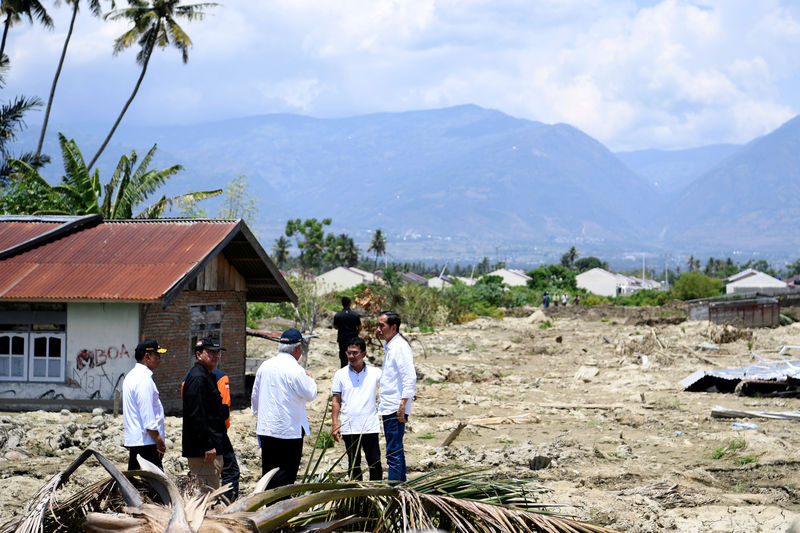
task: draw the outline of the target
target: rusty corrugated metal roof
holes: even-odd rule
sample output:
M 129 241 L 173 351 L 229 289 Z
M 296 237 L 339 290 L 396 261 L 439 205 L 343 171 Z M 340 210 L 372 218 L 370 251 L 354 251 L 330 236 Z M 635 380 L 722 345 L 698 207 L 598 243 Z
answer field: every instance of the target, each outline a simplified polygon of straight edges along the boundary
M 152 221 L 108 221 L 67 233 L 3 259 L 0 263 L 0 299 L 52 301 L 123 301 L 144 302 L 161 300 L 166 305 L 195 277 L 216 254 L 222 253 L 245 278 L 248 285 L 248 300 L 278 301 L 296 298 L 275 268 L 242 222 L 233 220 L 156 220 Z M 43 224 L 49 230 L 52 226 L 38 222 L 0 221 L 0 235 L 18 232 L 19 238 L 7 237 L 7 242 L 22 241 L 35 237 Z
M 0 225 L 0 251 L 17 245 L 27 241 L 62 225 L 57 222 L 32 222 L 8 221 Z

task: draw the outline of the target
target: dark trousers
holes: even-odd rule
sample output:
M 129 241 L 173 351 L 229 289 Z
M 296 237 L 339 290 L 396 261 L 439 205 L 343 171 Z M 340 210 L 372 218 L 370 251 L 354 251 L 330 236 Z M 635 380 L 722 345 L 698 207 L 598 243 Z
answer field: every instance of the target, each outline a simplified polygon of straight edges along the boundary
M 225 493 L 226 499 L 227 497 L 230 503 L 237 499 L 239 494 L 239 485 L 240 471 L 237 459 L 234 451 L 231 447 L 231 450 L 222 454 L 223 460 L 223 468 L 221 476 L 221 484 L 231 484 L 231 489 Z
M 128 470 L 142 470 L 135 456 L 139 455 L 159 468 L 163 470 L 162 462 L 158 452 L 156 444 L 150 445 L 125 447 L 129 450 Z
M 285 439 L 259 435 L 261 444 L 262 466 L 262 476 L 277 467 L 278 471 L 271 479 L 266 488 L 268 489 L 291 484 L 295 482 L 299 468 L 302 454 L 303 438 Z
M 406 424 L 399 421 L 395 412 L 387 415 L 383 415 L 382 418 L 386 443 L 386 455 L 388 475 L 389 482 L 406 482 L 406 465 L 403 444 L 404 433 Z M 408 420 L 407 414 L 404 420 Z
M 339 342 L 339 354 L 340 364 L 342 368 L 348 365 L 349 363 L 347 356 L 346 351 L 348 347 L 348 342 Z
M 342 437 L 347 450 L 349 475 L 352 480 L 362 480 L 361 459 L 361 451 L 363 450 L 370 474 L 370 481 L 378 481 L 382 479 L 382 469 L 378 433 L 371 433 L 367 434 L 343 434 Z

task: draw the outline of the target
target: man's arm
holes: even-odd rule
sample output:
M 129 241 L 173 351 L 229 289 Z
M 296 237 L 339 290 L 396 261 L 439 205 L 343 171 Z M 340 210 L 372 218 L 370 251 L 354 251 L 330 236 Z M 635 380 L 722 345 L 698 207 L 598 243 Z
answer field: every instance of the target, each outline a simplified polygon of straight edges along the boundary
M 163 454 L 166 449 L 164 441 L 158 430 L 159 426 L 155 414 L 153 406 L 154 399 L 157 402 L 157 394 L 154 383 L 152 382 L 146 384 L 144 390 L 140 389 L 133 391 L 134 400 L 137 404 L 137 409 L 140 414 L 142 425 L 146 432 L 155 440 L 158 451 Z
M 162 458 L 166 451 L 165 441 L 157 430 L 147 429 L 146 428 L 146 432 L 155 440 L 156 444 L 157 450 Z
M 416 382 L 416 373 L 413 362 L 413 354 L 409 346 L 404 349 L 399 351 L 397 363 L 401 382 L 401 400 L 397 412 L 399 422 L 405 422 L 405 407 L 410 398 L 414 397 Z
M 332 398 L 331 414 L 332 416 L 332 435 L 335 441 L 339 443 L 341 436 L 341 428 L 339 422 L 339 416 L 341 408 L 341 393 L 333 393 Z
M 256 417 L 258 414 L 259 390 L 260 388 L 261 374 L 260 369 L 256 374 L 251 395 L 251 409 Z

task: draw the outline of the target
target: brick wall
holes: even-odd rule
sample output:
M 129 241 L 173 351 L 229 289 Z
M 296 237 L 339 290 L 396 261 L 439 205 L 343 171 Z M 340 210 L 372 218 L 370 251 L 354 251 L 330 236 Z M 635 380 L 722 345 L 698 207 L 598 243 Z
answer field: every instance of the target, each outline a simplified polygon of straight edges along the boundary
M 245 293 L 232 291 L 198 291 L 186 290 L 166 310 L 157 304 L 144 306 L 142 313 L 142 338 L 155 338 L 168 351 L 154 375 L 165 410 L 170 414 L 179 414 L 181 410 L 180 384 L 188 369 L 194 365 L 195 357 L 190 345 L 191 334 L 189 322 L 189 306 L 197 304 L 222 304 L 223 319 L 222 323 L 221 342 L 226 351 L 222 352 L 219 368 L 229 375 L 232 399 L 235 405 L 240 405 L 244 401 L 245 389 L 244 379 L 246 350 L 246 306 Z

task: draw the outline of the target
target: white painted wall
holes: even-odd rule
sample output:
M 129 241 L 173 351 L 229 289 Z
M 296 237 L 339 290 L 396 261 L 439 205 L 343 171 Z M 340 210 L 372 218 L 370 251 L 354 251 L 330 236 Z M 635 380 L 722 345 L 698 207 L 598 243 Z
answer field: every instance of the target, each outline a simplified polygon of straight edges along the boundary
M 756 271 L 754 274 L 730 283 L 726 284 L 726 294 L 730 294 L 738 292 L 746 292 L 749 290 L 755 291 L 764 288 L 786 288 L 786 283 L 764 273 Z
M 139 341 L 139 304 L 131 303 L 73 303 L 68 305 L 67 330 L 66 377 L 73 382 L 68 389 L 76 394 L 70 398 L 89 398 L 95 391 L 100 390 L 100 399 L 113 399 L 115 387 L 119 378 L 128 372 L 135 365 L 134 350 Z
M 339 290 L 343 290 L 351 288 L 363 283 L 370 283 L 375 281 L 375 276 L 371 273 L 357 269 L 350 269 L 343 267 L 338 267 L 330 271 L 323 273 L 315 278 L 317 294 L 321 295 Z
M 618 277 L 614 274 L 600 268 L 594 268 L 576 276 L 577 287 L 585 289 L 594 294 L 602 296 L 608 296 L 612 297 L 617 295 L 616 290 L 619 283 Z
M 91 399 L 96 390 L 100 392 L 93 399 L 114 400 L 114 389 L 135 364 L 134 352 L 139 340 L 139 303 L 69 303 L 67 309 L 65 364 L 65 382 L 40 382 L 32 381 L 7 383 L 16 389 L 15 398 L 36 399 L 46 394 L 45 398 L 63 397 L 69 399 Z

